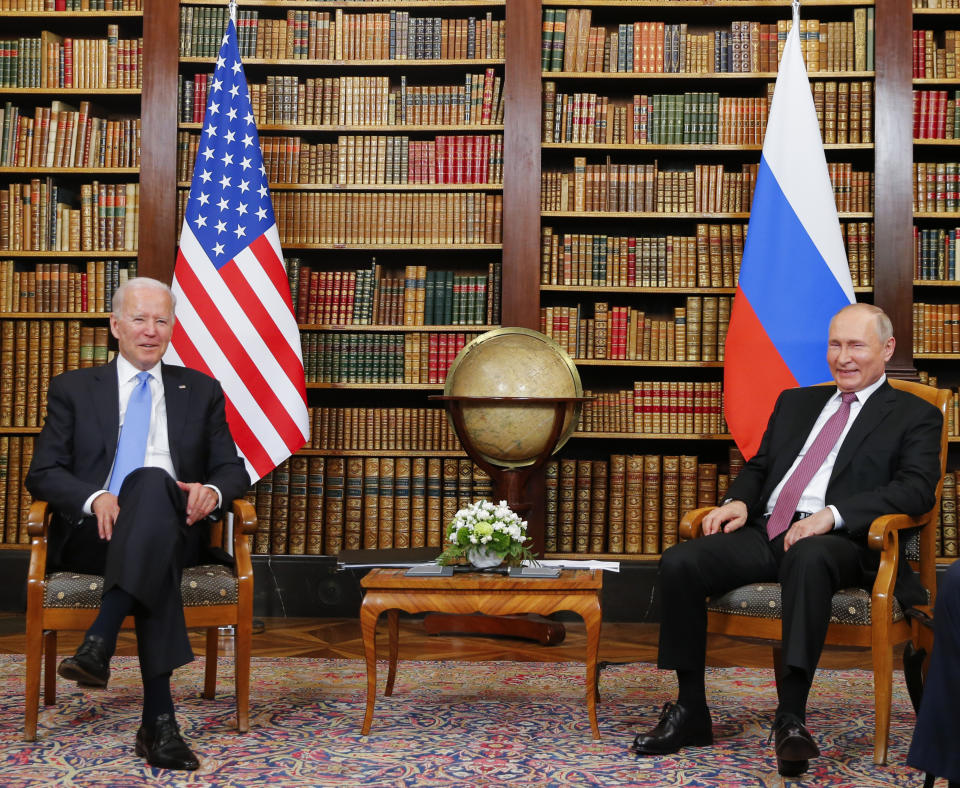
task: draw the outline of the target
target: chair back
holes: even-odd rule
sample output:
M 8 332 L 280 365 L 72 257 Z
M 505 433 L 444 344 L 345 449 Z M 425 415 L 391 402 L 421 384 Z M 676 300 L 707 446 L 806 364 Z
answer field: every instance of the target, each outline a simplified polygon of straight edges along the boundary
M 946 470 L 948 443 L 948 429 L 947 410 L 951 397 L 951 392 L 917 382 L 891 378 L 887 380 L 893 388 L 910 393 L 930 403 L 939 409 L 943 415 L 940 448 L 940 478 L 937 485 L 934 506 L 928 513 L 916 519 L 924 526 L 909 541 L 916 541 L 916 551 L 908 541 L 906 555 L 916 562 L 921 582 L 930 593 L 932 604 L 936 591 L 936 539 L 935 526 L 939 511 L 944 477 Z

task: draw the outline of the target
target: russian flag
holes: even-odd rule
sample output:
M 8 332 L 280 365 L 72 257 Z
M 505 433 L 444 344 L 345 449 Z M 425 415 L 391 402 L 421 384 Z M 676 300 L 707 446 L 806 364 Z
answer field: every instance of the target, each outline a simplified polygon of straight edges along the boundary
M 755 455 L 777 396 L 783 389 L 828 381 L 832 378 L 825 358 L 831 316 L 855 299 L 818 122 L 799 39 L 799 8 L 794 8 L 792 25 L 785 44 L 769 114 L 739 278 L 725 346 L 724 386 L 726 419 L 736 444 L 747 459 Z

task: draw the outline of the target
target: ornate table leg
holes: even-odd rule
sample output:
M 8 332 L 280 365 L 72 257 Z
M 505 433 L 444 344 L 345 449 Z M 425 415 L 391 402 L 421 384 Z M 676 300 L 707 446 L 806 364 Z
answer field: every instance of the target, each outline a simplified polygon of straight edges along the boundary
M 396 609 L 390 609 L 387 613 L 388 618 L 389 646 L 389 655 L 388 674 L 385 692 L 385 696 L 391 696 L 392 694 L 397 669 L 398 653 L 398 623 L 399 611 Z
M 365 715 L 360 735 L 368 735 L 371 727 L 376 694 L 376 627 L 379 616 L 383 609 L 375 594 L 369 592 L 365 597 L 361 606 L 360 619 L 367 673 L 367 690 Z
M 598 596 L 593 596 L 588 599 L 580 612 L 585 623 L 587 639 L 586 652 L 586 693 L 588 712 L 594 739 L 599 740 L 600 736 L 596 711 L 598 690 L 597 685 L 598 681 L 597 662 L 602 616 Z

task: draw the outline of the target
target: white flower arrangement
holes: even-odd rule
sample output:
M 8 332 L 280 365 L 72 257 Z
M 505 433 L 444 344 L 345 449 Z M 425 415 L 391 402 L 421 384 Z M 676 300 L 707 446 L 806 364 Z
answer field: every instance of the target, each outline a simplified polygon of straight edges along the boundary
M 446 548 L 436 561 L 442 565 L 457 563 L 463 558 L 478 566 L 506 563 L 512 566 L 520 566 L 525 559 L 535 559 L 527 545 L 527 522 L 510 509 L 506 501 L 501 501 L 497 504 L 482 499 L 470 504 L 457 512 L 453 520 L 448 526 L 446 536 Z

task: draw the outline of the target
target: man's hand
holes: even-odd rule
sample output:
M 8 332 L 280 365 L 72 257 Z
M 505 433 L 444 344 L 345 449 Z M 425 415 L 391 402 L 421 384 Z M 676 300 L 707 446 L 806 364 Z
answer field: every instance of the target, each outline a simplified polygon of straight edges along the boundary
M 188 495 L 186 507 L 187 516 L 186 521 L 188 526 L 204 518 L 217 507 L 218 497 L 215 491 L 197 482 L 185 483 L 178 480 L 177 485 Z
M 833 512 L 828 506 L 810 516 L 792 523 L 784 538 L 784 548 L 785 552 L 794 544 L 801 539 L 815 535 L 827 534 L 833 530 L 835 522 Z
M 91 508 L 94 514 L 97 518 L 98 531 L 100 538 L 108 541 L 112 539 L 113 526 L 119 513 L 118 497 L 110 492 L 103 492 L 95 498 L 91 504 Z
M 715 508 L 705 516 L 702 525 L 703 535 L 710 535 L 720 532 L 730 533 L 740 528 L 746 523 L 748 512 L 746 504 L 739 500 L 734 500 L 725 505 Z

